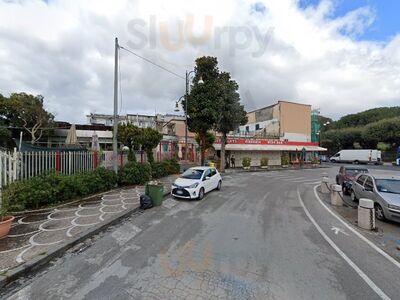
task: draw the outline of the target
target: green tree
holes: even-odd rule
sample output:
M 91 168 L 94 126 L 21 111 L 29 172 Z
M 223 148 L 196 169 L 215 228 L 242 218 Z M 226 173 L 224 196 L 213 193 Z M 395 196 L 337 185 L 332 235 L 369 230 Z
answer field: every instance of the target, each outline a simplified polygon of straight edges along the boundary
M 44 98 L 40 95 L 35 96 L 30 94 L 22 93 L 13 93 L 8 97 L 0 97 L 0 118 L 4 124 L 13 127 L 23 127 L 29 134 L 31 139 L 31 143 L 34 144 L 41 138 L 45 127 L 53 127 L 54 116 L 44 109 Z
M 376 122 L 380 120 L 392 118 L 396 117 L 400 115 L 400 106 L 396 107 L 384 107 L 376 108 L 368 110 L 355 114 L 351 114 L 344 116 L 338 120 L 335 124 L 335 128 L 342 128 L 362 126 L 366 125 L 370 123 Z
M 205 150 L 207 150 L 213 148 L 213 143 L 214 145 L 215 141 L 216 138 L 214 134 L 208 131 L 205 136 L 204 142 L 204 146 Z M 199 134 L 196 134 L 195 137 L 196 142 L 199 144 L 201 143 L 201 139 Z
M 229 73 L 222 72 L 219 77 L 219 89 L 220 93 L 219 102 L 219 116 L 216 123 L 216 130 L 221 133 L 221 160 L 220 171 L 223 172 L 225 171 L 225 146 L 227 142 L 227 134 L 232 131 L 238 128 L 238 126 L 246 124 L 248 119 L 243 105 L 240 104 L 240 96 L 238 92 L 239 87 L 236 81 L 232 80 Z
M 320 115 L 318 115 L 318 120 L 320 131 L 323 132 L 328 130 L 332 128 L 334 123 L 334 122 L 331 118 Z M 323 125 L 326 124 L 325 126 Z
M 129 148 L 128 159 L 130 161 L 136 161 L 136 158 L 133 150 L 141 148 L 140 147 L 140 145 L 142 141 L 142 133 L 141 128 L 138 127 L 130 123 L 126 124 L 122 124 L 118 125 L 118 139 L 121 143 Z
M 375 149 L 379 142 L 382 142 L 390 144 L 394 147 L 400 145 L 400 117 L 395 118 L 385 119 L 372 123 L 368 124 L 364 129 L 363 134 L 363 140 L 370 145 L 374 146 Z
M 196 60 L 194 83 L 190 94 L 187 100 L 188 104 L 187 110 L 188 114 L 188 124 L 189 130 L 198 134 L 201 153 L 201 164 L 204 165 L 206 146 L 205 148 L 207 132 L 215 127 L 220 113 L 219 109 L 220 105 L 220 85 L 219 80 L 220 74 L 218 68 L 218 62 L 216 57 L 203 56 L 197 59 Z M 198 82 L 201 77 L 205 83 L 199 84 Z M 184 101 L 184 107 L 186 104 Z
M 151 163 L 154 162 L 153 149 L 157 147 L 157 146 L 161 141 L 163 137 L 163 135 L 156 130 L 149 127 L 141 129 L 141 141 L 142 149 L 146 152 L 147 156 L 147 160 Z

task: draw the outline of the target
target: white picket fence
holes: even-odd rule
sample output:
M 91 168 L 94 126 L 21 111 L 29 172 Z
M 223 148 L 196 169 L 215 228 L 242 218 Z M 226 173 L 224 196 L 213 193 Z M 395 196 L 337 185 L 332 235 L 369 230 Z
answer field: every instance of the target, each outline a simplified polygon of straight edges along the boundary
M 0 151 L 0 206 L 1 204 L 1 191 L 3 187 L 14 181 L 21 180 L 25 180 L 53 170 L 61 174 L 73 174 L 78 172 L 87 171 L 94 169 L 100 165 L 99 158 L 100 158 L 96 152 L 90 152 L 82 151 L 78 152 L 72 151 L 44 151 L 18 152 L 15 148 L 13 152 L 5 151 Z

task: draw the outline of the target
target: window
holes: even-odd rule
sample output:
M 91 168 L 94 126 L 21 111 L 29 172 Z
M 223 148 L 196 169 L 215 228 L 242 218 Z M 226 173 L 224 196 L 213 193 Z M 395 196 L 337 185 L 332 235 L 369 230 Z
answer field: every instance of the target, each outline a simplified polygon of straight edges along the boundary
M 208 170 L 206 170 L 204 174 L 203 180 L 204 182 L 205 178 L 209 176 L 210 177 L 211 176 L 211 172 L 209 168 Z
M 364 185 L 366 190 L 371 191 L 373 190 L 373 182 L 371 177 L 368 177 L 366 181 L 365 180 L 365 185 Z
M 191 179 L 200 179 L 203 173 L 203 170 L 193 169 L 187 169 L 181 176 L 182 178 Z
M 216 175 L 216 169 L 211 169 L 211 177 L 215 175 Z
M 260 129 L 260 125 L 258 124 L 255 125 L 255 130 L 259 130 Z
M 366 177 L 365 175 L 361 175 L 360 178 L 359 176 L 356 182 L 361 185 L 363 185 L 364 182 Z

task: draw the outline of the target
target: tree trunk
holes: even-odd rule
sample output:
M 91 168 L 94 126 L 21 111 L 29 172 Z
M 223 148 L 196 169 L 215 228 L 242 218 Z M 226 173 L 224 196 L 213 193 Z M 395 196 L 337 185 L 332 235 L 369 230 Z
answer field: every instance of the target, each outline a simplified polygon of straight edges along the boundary
M 206 139 L 205 134 L 202 133 L 198 135 L 200 135 L 201 144 L 200 146 L 201 152 L 201 166 L 203 166 L 205 161 L 205 149 Z
M 220 172 L 223 173 L 225 172 L 225 150 L 226 142 L 227 138 L 226 133 L 223 133 L 221 139 L 221 149 L 220 166 Z

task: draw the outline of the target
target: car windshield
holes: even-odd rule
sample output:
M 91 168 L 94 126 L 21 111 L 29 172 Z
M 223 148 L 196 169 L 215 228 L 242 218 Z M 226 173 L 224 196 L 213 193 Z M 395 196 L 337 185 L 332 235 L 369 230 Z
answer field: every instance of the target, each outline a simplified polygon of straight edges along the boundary
M 195 169 L 187 169 L 181 176 L 181 178 L 192 179 L 200 179 L 204 171 L 203 170 Z
M 400 194 L 400 180 L 396 179 L 380 179 L 376 180 L 376 185 L 379 192 L 391 193 Z
M 346 171 L 345 171 L 347 176 L 355 177 L 357 174 L 364 173 L 368 173 L 368 170 L 366 169 L 346 169 Z

